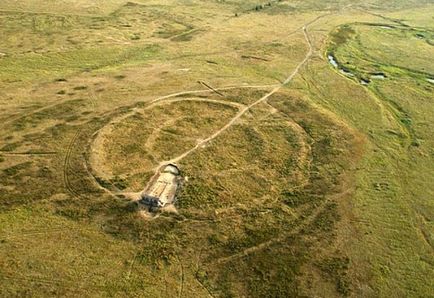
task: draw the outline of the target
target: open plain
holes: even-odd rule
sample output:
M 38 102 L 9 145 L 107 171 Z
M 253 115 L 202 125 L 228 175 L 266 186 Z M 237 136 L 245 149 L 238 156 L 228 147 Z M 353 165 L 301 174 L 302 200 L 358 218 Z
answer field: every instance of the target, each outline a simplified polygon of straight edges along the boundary
M 283 0 L 262 2 L 234 0 L 90 0 L 26 1 L 3 0 L 0 4 L 0 297 L 434 297 L 434 0 L 333 0 Z M 174 204 L 157 210 L 144 210 L 139 198 L 168 164 L 176 164 L 180 171 Z

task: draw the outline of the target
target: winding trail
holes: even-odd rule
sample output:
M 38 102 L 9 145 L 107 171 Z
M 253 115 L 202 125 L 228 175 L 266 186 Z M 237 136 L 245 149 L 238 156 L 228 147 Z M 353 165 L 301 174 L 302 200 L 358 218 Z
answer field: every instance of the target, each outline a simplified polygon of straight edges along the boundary
M 215 265 L 219 265 L 224 264 L 236 259 L 245 257 L 250 255 L 258 251 L 268 248 L 273 245 L 277 243 L 285 241 L 285 240 L 302 232 L 306 228 L 314 222 L 322 211 L 324 211 L 328 204 L 334 201 L 349 195 L 355 190 L 352 188 L 348 188 L 342 192 L 334 194 L 330 196 L 325 200 L 306 218 L 302 221 L 300 225 L 296 227 L 289 232 L 283 235 L 247 248 L 241 251 L 231 255 L 217 259 L 211 264 Z
M 286 78 L 284 82 L 278 85 L 268 93 L 264 96 L 247 106 L 238 112 L 226 125 L 221 128 L 208 138 L 202 140 L 196 144 L 196 146 L 176 157 L 172 159 L 160 162 L 160 163 L 155 169 L 156 172 L 163 166 L 169 163 L 176 163 L 178 162 L 198 149 L 216 138 L 225 131 L 235 124 L 235 122 L 241 118 L 248 111 L 255 106 L 267 100 L 271 96 L 275 93 L 279 91 L 282 87 L 286 85 L 297 75 L 300 70 L 307 62 L 311 58 L 313 54 L 313 46 L 307 31 L 307 26 L 313 23 L 313 21 L 302 27 L 303 33 L 306 41 L 308 45 L 309 49 L 304 59 L 299 63 L 291 74 Z M 155 101 L 163 99 L 164 98 L 156 99 Z
M 170 163 L 177 163 L 189 155 L 213 140 L 234 125 L 240 118 L 257 105 L 264 102 L 283 87 L 293 80 L 300 70 L 310 59 L 313 55 L 313 45 L 308 32 L 307 28 L 314 23 L 329 14 L 323 14 L 306 23 L 301 27 L 295 30 L 296 31 L 302 30 L 306 42 L 308 47 L 308 51 L 303 59 L 282 83 L 278 84 L 248 85 L 229 86 L 220 88 L 216 88 L 212 90 L 208 89 L 196 90 L 190 90 L 178 92 L 156 98 L 150 101 L 148 106 L 145 109 L 155 105 L 164 100 L 171 99 L 172 100 L 166 102 L 173 102 L 187 100 L 193 100 L 191 99 L 174 99 L 179 96 L 197 94 L 236 89 L 249 88 L 268 88 L 273 87 L 272 90 L 262 97 L 250 104 L 242 107 L 239 106 L 239 112 L 226 124 L 210 136 L 197 142 L 196 145 L 187 151 L 169 160 L 160 161 L 157 166 L 153 168 L 154 174 L 142 192 L 146 191 L 149 185 L 155 178 L 158 174 L 161 168 Z M 129 113 L 122 116 L 119 120 L 129 116 Z M 130 113 L 137 113 L 136 109 Z M 231 104 L 231 102 L 224 102 L 227 104 Z M 202 100 L 206 102 L 210 100 Z

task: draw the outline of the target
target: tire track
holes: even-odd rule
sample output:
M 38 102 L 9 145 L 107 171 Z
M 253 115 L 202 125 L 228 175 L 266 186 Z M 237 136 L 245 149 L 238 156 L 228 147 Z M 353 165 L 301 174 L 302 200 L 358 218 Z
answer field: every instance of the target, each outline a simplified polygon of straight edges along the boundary
M 70 161 L 71 163 L 71 158 L 74 147 L 81 133 L 81 129 L 79 129 L 74 135 L 71 140 L 67 148 L 63 166 L 63 178 L 65 187 L 68 192 L 72 195 L 77 198 L 84 198 L 84 196 L 83 196 L 76 191 L 74 189 L 70 180 L 68 172 L 69 172 L 71 166 Z
M 17 121 L 21 120 L 27 117 L 46 110 L 52 108 L 75 101 L 77 99 L 67 99 L 60 102 L 56 102 L 56 101 L 50 104 L 37 108 L 33 110 L 24 112 L 25 113 L 20 113 L 9 118 L 2 122 L 2 126 L 5 127 L 10 124 Z
M 55 151 L 50 151 L 44 152 L 40 151 L 30 152 L 16 152 L 4 151 L 0 151 L 0 154 L 7 156 L 15 156 L 13 155 L 22 156 L 35 156 L 42 155 L 40 156 L 51 155 L 56 155 L 59 153 Z
M 178 298 L 181 298 L 184 290 L 185 276 L 184 270 L 185 272 L 184 265 L 178 255 L 177 258 L 177 259 L 180 265 L 180 272 L 181 270 L 180 279 L 180 288 L 178 294 Z
M 332 195 L 321 203 L 319 207 L 318 207 L 299 225 L 295 229 L 288 233 L 283 236 L 278 237 L 251 247 L 247 248 L 242 251 L 229 256 L 220 258 L 213 262 L 212 265 L 220 265 L 236 259 L 248 256 L 256 252 L 267 248 L 274 244 L 281 242 L 290 237 L 298 234 L 305 228 L 309 225 L 312 224 L 319 214 L 324 211 L 328 203 L 330 203 L 334 201 L 351 193 L 352 189 L 348 187 L 347 189 L 339 193 Z
M 26 275 L 20 276 L 17 274 L 12 275 L 7 273 L 5 274 L 0 273 L 0 280 L 13 281 L 17 282 L 21 284 L 24 282 L 29 283 L 34 283 L 38 284 L 42 286 L 58 287 L 60 285 L 65 288 L 72 293 L 77 293 L 82 289 L 91 289 L 99 291 L 106 289 L 104 285 L 93 284 L 89 287 L 87 286 L 85 287 L 81 282 L 83 281 L 78 280 L 76 281 L 68 279 L 54 279 L 48 276 L 38 276 Z

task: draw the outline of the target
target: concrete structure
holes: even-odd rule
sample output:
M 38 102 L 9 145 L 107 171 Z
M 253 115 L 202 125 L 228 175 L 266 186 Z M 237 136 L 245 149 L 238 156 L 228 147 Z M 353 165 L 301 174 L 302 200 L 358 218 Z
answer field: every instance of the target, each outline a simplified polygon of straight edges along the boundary
M 145 190 L 142 195 L 141 201 L 142 203 L 154 208 L 160 208 L 165 206 L 174 202 L 176 193 L 180 179 L 180 172 L 178 168 L 175 164 L 168 164 L 159 174 L 157 178 L 151 183 L 150 187 Z

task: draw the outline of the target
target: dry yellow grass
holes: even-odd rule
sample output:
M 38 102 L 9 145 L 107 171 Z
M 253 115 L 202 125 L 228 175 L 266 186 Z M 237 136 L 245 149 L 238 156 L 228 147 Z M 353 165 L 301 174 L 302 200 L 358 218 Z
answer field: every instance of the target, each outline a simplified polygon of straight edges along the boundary
M 434 78 L 432 61 L 433 28 L 429 16 L 434 7 L 419 0 L 382 2 L 378 1 L 281 1 L 262 3 L 246 1 L 103 1 L 5 1 L 0 4 L 0 239 L 0 296 L 285 297 L 307 296 L 432 297 L 433 256 L 432 153 L 432 97 L 434 86 L 427 79 Z M 161 163 L 176 157 L 185 179 L 174 210 L 164 210 L 148 217 L 132 203 Z M 351 78 L 329 64 L 326 55 L 333 54 L 340 68 L 353 72 Z M 384 73 L 387 78 L 374 80 L 371 73 Z M 360 79 L 370 80 L 369 85 L 362 85 Z

